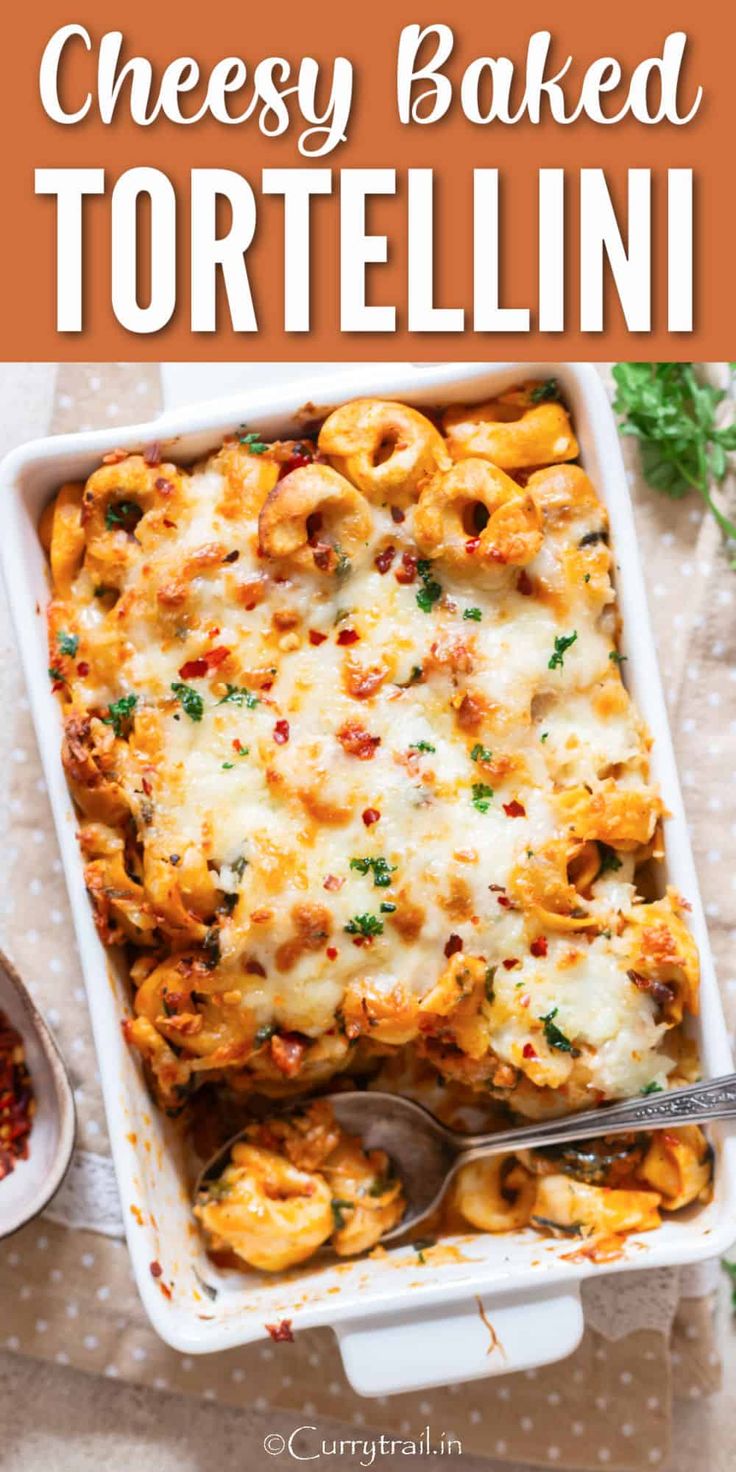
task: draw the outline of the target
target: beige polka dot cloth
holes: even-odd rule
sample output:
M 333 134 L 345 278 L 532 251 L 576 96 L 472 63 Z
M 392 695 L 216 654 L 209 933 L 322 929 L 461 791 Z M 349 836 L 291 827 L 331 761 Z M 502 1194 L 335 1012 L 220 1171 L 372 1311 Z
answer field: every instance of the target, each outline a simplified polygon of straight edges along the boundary
M 305 1332 L 292 1344 L 261 1345 L 197 1359 L 183 1358 L 163 1345 L 149 1328 L 133 1286 L 125 1246 L 113 1237 L 41 1219 L 0 1246 L 0 1343 L 12 1350 L 99 1373 L 234 1404 L 293 1409 L 296 1425 L 323 1418 L 415 1438 L 425 1426 L 458 1437 L 465 1453 L 567 1468 L 647 1469 L 667 1461 L 672 1394 L 701 1396 L 719 1384 L 709 1298 L 682 1299 L 674 1316 L 663 1311 L 650 1327 L 613 1339 L 588 1326 L 581 1348 L 566 1362 L 542 1370 L 369 1402 L 354 1395 L 345 1382 L 335 1341 L 328 1330 Z M 635 447 L 629 441 L 625 450 L 650 589 L 652 611 L 700 876 L 730 1026 L 736 1011 L 736 800 L 736 571 L 730 571 L 715 527 L 694 497 L 674 503 L 644 488 L 637 473 Z M 72 1074 L 79 1115 L 78 1146 L 92 1157 L 107 1156 L 108 1146 L 99 1082 L 59 860 L 7 615 L 0 600 L 0 699 L 6 718 L 0 730 L 0 829 L 3 833 L 7 875 L 0 890 L 0 943 L 18 966 L 58 1037 Z M 160 397 L 158 370 L 150 365 L 61 365 L 50 429 L 55 432 L 139 419 L 156 412 Z

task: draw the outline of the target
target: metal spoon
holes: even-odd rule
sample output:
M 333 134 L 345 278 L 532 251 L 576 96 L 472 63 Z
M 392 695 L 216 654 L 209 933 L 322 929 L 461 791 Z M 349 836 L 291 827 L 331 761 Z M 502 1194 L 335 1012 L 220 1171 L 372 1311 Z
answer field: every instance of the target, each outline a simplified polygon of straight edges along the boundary
M 422 1106 L 404 1097 L 377 1091 L 340 1092 L 326 1096 L 338 1123 L 349 1133 L 359 1136 L 365 1149 L 382 1149 L 388 1154 L 403 1185 L 407 1206 L 401 1223 L 383 1235 L 382 1242 L 392 1241 L 420 1223 L 436 1209 L 455 1175 L 463 1165 L 499 1154 L 569 1143 L 597 1136 L 686 1125 L 736 1117 L 736 1073 L 721 1078 L 564 1117 L 489 1134 L 462 1134 L 442 1124 Z M 197 1181 L 195 1195 L 221 1172 L 232 1147 L 243 1133 L 229 1140 L 208 1162 Z

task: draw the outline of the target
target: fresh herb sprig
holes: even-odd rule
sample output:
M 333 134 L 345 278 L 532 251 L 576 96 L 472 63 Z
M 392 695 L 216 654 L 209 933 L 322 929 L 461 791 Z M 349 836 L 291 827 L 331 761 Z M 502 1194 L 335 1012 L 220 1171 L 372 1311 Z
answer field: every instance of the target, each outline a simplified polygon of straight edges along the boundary
M 723 426 L 717 423 L 717 410 L 726 396 L 724 391 L 699 381 L 693 363 L 617 363 L 613 369 L 616 392 L 613 409 L 621 416 L 621 432 L 639 439 L 643 474 L 649 485 L 674 499 L 679 499 L 694 490 L 699 494 L 727 540 L 736 543 L 736 525 L 714 501 L 712 490 L 723 482 L 728 466 L 728 455 L 736 449 L 736 418 Z M 731 558 L 731 566 L 736 568 L 736 551 L 734 547 Z

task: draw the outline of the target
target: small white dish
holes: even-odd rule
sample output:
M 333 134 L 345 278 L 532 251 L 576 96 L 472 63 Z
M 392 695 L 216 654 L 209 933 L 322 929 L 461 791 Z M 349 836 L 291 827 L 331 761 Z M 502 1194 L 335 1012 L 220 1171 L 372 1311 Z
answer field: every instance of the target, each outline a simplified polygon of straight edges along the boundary
M 75 1107 L 73 1094 L 66 1068 L 53 1036 L 31 999 L 20 977 L 8 959 L 0 951 L 0 1010 L 21 1036 L 36 1104 L 29 1140 L 29 1158 L 16 1161 L 15 1167 L 0 1183 L 0 1239 L 11 1235 L 32 1220 L 47 1206 L 64 1179 L 71 1160 L 75 1135 Z

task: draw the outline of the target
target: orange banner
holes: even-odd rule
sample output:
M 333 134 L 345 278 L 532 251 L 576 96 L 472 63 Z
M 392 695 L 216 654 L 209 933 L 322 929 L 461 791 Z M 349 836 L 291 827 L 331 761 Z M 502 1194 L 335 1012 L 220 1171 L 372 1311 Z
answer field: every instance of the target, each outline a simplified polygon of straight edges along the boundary
M 733 288 L 734 9 L 706 0 L 693 10 L 664 0 L 622 0 L 613 10 L 573 0 L 496 9 L 461 0 L 450 8 L 373 0 L 369 7 L 284 3 L 236 8 L 219 0 L 194 10 L 134 0 L 79 9 L 51 0 L 40 0 L 5 16 L 3 111 L 6 223 L 3 233 L 2 354 L 6 359 L 273 359 L 734 358 L 736 298 Z M 411 27 L 431 28 L 419 46 Z

